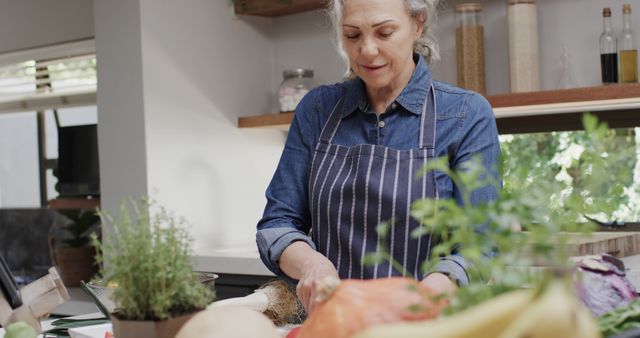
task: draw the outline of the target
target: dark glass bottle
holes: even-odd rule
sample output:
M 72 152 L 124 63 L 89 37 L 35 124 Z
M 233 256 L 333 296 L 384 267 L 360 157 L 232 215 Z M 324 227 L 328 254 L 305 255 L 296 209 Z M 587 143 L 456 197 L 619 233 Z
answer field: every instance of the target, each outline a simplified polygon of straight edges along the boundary
M 616 38 L 612 31 L 611 9 L 607 7 L 603 9 L 603 33 L 601 34 L 599 42 L 600 46 L 600 58 L 601 64 L 602 84 L 613 84 L 618 82 L 618 65 L 617 42 Z

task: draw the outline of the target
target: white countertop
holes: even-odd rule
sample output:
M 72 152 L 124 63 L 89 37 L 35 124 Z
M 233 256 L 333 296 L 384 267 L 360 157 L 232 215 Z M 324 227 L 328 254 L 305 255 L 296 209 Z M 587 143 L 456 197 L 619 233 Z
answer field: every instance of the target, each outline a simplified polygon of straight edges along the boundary
M 193 257 L 194 266 L 196 271 L 201 271 L 218 273 L 239 274 L 266 276 L 274 276 L 264 265 L 260 259 L 257 248 L 253 247 L 237 247 L 239 248 L 215 249 L 211 248 L 198 250 Z M 640 291 L 640 255 L 635 255 L 622 258 L 627 270 L 627 277 L 638 291 Z
M 273 275 L 262 263 L 258 255 L 257 249 L 249 248 L 235 248 L 231 249 L 222 249 L 199 250 L 193 258 L 196 270 L 219 273 L 258 275 L 263 275 L 268 276 Z M 627 277 L 637 290 L 640 290 L 640 255 L 635 255 L 622 258 L 627 270 Z M 0 338 L 4 337 L 4 330 L 0 327 Z M 44 321 L 43 326 L 48 328 L 50 321 Z
M 221 249 L 208 248 L 197 250 L 194 256 L 192 257 L 195 271 L 199 271 L 228 274 L 239 274 L 265 276 L 273 276 L 274 274 L 267 269 L 261 261 L 256 246 L 251 247 L 244 247 Z

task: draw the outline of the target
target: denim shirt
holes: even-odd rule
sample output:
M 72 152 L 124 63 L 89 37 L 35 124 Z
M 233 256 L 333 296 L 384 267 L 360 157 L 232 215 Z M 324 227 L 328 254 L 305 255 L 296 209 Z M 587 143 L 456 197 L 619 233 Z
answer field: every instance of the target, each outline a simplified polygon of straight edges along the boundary
M 429 68 L 422 56 L 414 55 L 416 66 L 409 83 L 383 114 L 377 115 L 369 105 L 364 82 L 358 78 L 331 85 L 320 86 L 310 91 L 297 106 L 280 161 L 266 193 L 267 202 L 263 216 L 257 226 L 256 238 L 261 260 L 274 274 L 287 278 L 279 267 L 279 259 L 285 248 L 295 241 L 304 241 L 315 249 L 315 245 L 308 236 L 311 226 L 311 219 L 308 196 L 310 163 L 322 129 L 337 101 L 348 91 L 343 110 L 341 123 L 333 139 L 333 143 L 346 146 L 354 146 L 360 144 L 373 144 L 403 150 L 418 148 L 421 108 L 432 84 L 435 91 L 437 124 L 435 150 L 435 157 L 448 156 L 451 169 L 456 169 L 477 154 L 481 154 L 485 167 L 498 180 L 497 167 L 500 151 L 497 130 L 491 106 L 482 95 L 432 80 Z M 425 273 L 444 272 L 461 286 L 469 282 L 467 261 L 455 252 L 452 256 L 443 257 L 434 270 Z M 449 177 L 444 173 L 436 172 L 436 184 L 439 198 L 452 198 L 463 205 L 462 196 Z M 484 203 L 497 199 L 497 190 L 493 187 L 488 186 L 472 193 L 469 200 L 473 204 Z

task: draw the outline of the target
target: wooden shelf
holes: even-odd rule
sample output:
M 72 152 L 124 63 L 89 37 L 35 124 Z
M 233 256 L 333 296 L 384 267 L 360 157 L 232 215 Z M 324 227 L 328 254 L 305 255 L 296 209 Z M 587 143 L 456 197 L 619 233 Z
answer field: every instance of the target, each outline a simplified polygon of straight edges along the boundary
M 284 113 L 276 113 L 269 115 L 263 115 L 244 117 L 240 117 L 238 120 L 238 128 L 284 128 L 288 129 L 289 126 L 293 118 L 294 112 L 286 112 Z
M 274 17 L 293 14 L 313 10 L 322 8 L 324 5 L 324 0 L 234 0 L 234 10 L 235 14 L 240 15 L 262 16 L 269 17 Z
M 48 207 L 52 209 L 90 209 L 94 210 L 100 206 L 100 198 L 99 197 L 95 198 L 88 199 L 84 198 L 61 198 L 55 199 L 48 201 Z
M 632 84 L 620 84 L 605 86 L 577 88 L 571 89 L 544 91 L 525 93 L 501 94 L 488 97 L 489 101 L 494 108 L 525 106 L 542 105 L 562 103 L 610 100 L 632 98 L 640 97 L 640 84 L 636 83 Z
M 595 112 L 640 110 L 640 84 L 622 84 L 606 86 L 578 88 L 572 89 L 495 95 L 487 97 L 493 108 L 496 119 L 542 115 L 589 112 Z M 238 128 L 262 128 L 287 129 L 293 117 L 293 112 L 245 117 L 238 118 Z

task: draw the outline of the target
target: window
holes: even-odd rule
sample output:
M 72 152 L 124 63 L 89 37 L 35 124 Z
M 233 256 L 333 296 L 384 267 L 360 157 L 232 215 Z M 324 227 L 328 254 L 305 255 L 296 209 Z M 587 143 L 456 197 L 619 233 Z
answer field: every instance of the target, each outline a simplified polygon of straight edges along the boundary
M 588 165 L 589 161 L 582 155 L 587 147 L 593 147 L 592 140 L 586 136 L 584 131 L 555 131 L 537 133 L 500 135 L 500 139 L 503 156 L 503 165 L 505 189 L 522 189 L 536 184 L 542 180 L 555 183 L 561 186 L 564 193 L 568 192 L 581 183 L 577 168 L 581 165 Z M 637 223 L 640 219 L 640 204 L 638 198 L 640 190 L 640 162 L 637 158 L 640 154 L 640 128 L 620 128 L 610 130 L 604 144 L 605 151 L 602 155 L 603 159 L 613 165 L 613 172 L 601 173 L 602 190 L 593 193 L 616 206 L 614 211 L 591 216 L 602 222 L 614 222 Z M 560 196 L 551 196 L 550 204 L 557 203 Z M 619 193 L 611 193 L 619 185 Z M 585 197 L 584 203 L 590 203 L 589 197 Z
M 97 82 L 95 49 L 93 39 L 54 46 L 0 55 L 0 207 L 37 207 L 45 205 L 47 201 L 57 196 L 54 170 L 58 156 L 58 128 L 62 127 L 97 123 L 97 110 L 95 104 L 96 86 Z

